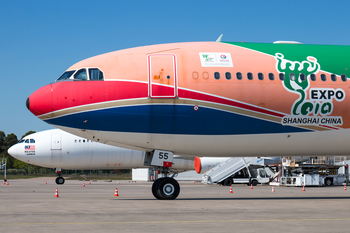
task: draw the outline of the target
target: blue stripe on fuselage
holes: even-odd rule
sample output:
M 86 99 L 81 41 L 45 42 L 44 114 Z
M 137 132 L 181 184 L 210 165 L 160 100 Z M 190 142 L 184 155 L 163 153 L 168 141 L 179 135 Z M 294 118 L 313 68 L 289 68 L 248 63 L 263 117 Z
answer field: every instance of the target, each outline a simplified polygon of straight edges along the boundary
M 141 105 L 135 106 L 120 107 L 77 113 L 48 120 L 45 121 L 50 124 L 88 130 L 111 131 L 121 132 L 144 133 L 171 134 L 206 135 L 230 135 L 253 134 L 286 133 L 297 132 L 308 132 L 309 130 L 291 126 L 284 126 L 278 123 L 220 110 L 203 107 L 199 107 L 198 111 L 194 111 L 193 106 L 183 105 Z

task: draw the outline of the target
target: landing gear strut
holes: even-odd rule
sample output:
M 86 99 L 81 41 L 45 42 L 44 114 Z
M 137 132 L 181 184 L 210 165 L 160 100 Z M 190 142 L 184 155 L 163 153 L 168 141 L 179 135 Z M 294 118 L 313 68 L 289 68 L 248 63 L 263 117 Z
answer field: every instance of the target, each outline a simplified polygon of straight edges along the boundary
M 180 192 L 180 187 L 177 181 L 173 177 L 177 175 L 177 172 L 170 170 L 170 168 L 172 165 L 173 157 L 173 153 L 169 151 L 155 150 L 152 152 L 147 152 L 145 156 L 144 165 L 149 166 L 153 166 L 158 173 L 162 173 L 165 177 L 155 180 L 152 186 L 152 193 L 155 198 L 162 200 L 171 200 L 176 199 Z M 172 177 L 168 177 L 169 172 L 175 173 Z
M 59 185 L 63 185 L 65 181 L 66 180 L 62 177 L 61 176 L 61 170 L 60 168 L 56 168 L 56 171 L 55 171 L 58 176 L 55 181 L 57 185 L 58 184 Z

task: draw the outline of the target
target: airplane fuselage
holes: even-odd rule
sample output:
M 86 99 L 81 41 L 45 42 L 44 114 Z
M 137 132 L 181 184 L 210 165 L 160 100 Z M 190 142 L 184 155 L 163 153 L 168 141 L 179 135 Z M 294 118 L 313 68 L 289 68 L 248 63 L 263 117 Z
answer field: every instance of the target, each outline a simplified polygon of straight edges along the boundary
M 147 168 L 151 166 L 144 166 L 145 152 L 136 150 L 132 150 L 103 144 L 73 135 L 58 129 L 54 129 L 35 133 L 25 137 L 18 143 L 12 146 L 8 151 L 10 155 L 24 162 L 35 165 L 52 168 L 58 168 L 75 170 L 96 169 L 118 169 Z M 193 158 L 186 159 L 175 157 L 171 168 L 178 171 L 194 170 Z
M 117 51 L 90 58 L 77 63 L 68 69 L 67 79 L 63 79 L 43 87 L 31 95 L 26 104 L 31 112 L 46 122 L 73 134 L 106 144 L 144 151 L 152 151 L 156 149 L 171 151 L 179 155 L 204 156 L 301 156 L 324 155 L 349 155 L 350 145 L 347 140 L 350 126 L 350 91 L 348 87 L 350 46 L 232 43 L 206 42 L 193 42 L 148 46 Z

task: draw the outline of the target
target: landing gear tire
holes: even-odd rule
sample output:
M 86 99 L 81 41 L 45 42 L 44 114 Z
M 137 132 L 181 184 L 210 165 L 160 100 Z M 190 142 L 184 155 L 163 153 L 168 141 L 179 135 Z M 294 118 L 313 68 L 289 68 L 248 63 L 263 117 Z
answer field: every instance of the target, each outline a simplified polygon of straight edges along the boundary
M 159 182 L 162 178 L 155 180 L 152 186 L 152 192 L 153 196 L 157 198 L 157 199 L 161 199 L 160 198 L 157 194 L 157 187 Z
M 171 200 L 176 199 L 180 192 L 180 187 L 177 181 L 172 178 L 166 177 L 167 178 L 163 178 L 156 180 L 152 187 L 152 192 L 154 196 L 158 199 L 165 200 Z M 155 193 L 154 191 L 155 189 Z
M 61 185 L 63 185 L 65 181 L 66 180 L 62 177 L 57 177 L 55 181 L 56 181 L 56 184 Z

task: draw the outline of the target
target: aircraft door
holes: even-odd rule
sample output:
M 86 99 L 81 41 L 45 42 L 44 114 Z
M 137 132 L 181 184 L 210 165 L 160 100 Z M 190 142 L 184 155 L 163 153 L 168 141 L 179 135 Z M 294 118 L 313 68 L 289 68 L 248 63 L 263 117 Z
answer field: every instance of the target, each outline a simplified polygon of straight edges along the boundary
M 51 150 L 60 150 L 62 149 L 61 142 L 61 134 L 52 134 L 51 146 Z
M 149 98 L 176 98 L 178 90 L 177 89 L 177 75 L 176 56 L 173 54 L 152 54 L 148 55 L 149 89 Z

